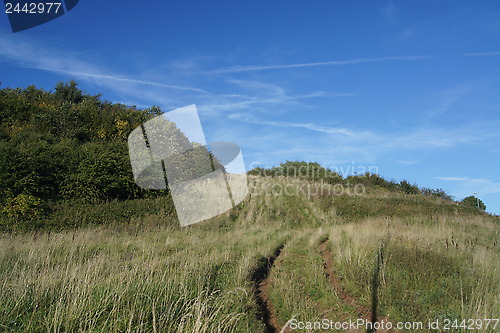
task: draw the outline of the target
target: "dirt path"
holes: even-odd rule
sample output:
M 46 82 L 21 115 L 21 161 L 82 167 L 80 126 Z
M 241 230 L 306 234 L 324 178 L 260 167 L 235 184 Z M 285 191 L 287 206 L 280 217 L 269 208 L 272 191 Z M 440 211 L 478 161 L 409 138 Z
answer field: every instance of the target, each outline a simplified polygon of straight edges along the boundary
M 280 245 L 270 257 L 261 259 L 261 263 L 253 273 L 251 279 L 254 285 L 254 295 L 258 308 L 258 319 L 264 322 L 266 326 L 265 333 L 291 333 L 294 331 L 288 327 L 282 328 L 279 324 L 275 310 L 269 296 L 270 282 L 269 275 L 275 261 L 281 253 L 285 245 Z M 368 321 L 373 321 L 372 312 L 369 307 L 362 304 L 344 288 L 338 274 L 335 270 L 332 252 L 327 247 L 328 238 L 319 245 L 320 254 L 323 259 L 324 265 L 324 271 L 327 278 L 341 300 L 356 310 L 357 318 L 352 319 L 362 318 Z M 365 330 L 349 330 L 346 332 L 365 332 Z M 379 332 L 398 332 L 393 330 L 387 331 L 382 330 Z
M 258 312 L 259 320 L 262 320 L 266 326 L 266 333 L 290 333 L 292 332 L 289 328 L 285 328 L 282 332 L 278 322 L 275 310 L 270 300 L 269 293 L 270 282 L 269 279 L 269 274 L 275 260 L 280 255 L 284 245 L 277 248 L 271 257 L 263 259 L 263 263 L 256 269 L 251 278 L 254 284 L 254 295 L 259 308 Z
M 362 318 L 371 322 L 378 320 L 377 318 L 373 318 L 373 314 L 369 307 L 363 305 L 359 303 L 357 299 L 351 295 L 349 293 L 343 286 L 338 274 L 335 269 L 332 252 L 328 249 L 327 245 L 328 239 L 326 239 L 319 245 L 320 255 L 322 256 L 324 263 L 324 268 L 325 274 L 340 299 L 350 306 L 355 309 L 358 317 L 354 319 Z M 396 332 L 398 331 L 392 330 L 381 330 L 378 332 Z M 365 332 L 365 330 L 361 330 L 359 331 L 348 331 L 351 332 Z M 383 318 L 384 321 L 387 321 L 387 318 Z
M 325 274 L 333 287 L 336 291 L 338 296 L 346 303 L 352 307 L 356 309 L 357 315 L 361 318 L 371 320 L 371 312 L 369 308 L 363 305 L 359 304 L 356 298 L 349 294 L 347 290 L 343 286 L 339 278 L 337 273 L 334 268 L 334 264 L 331 251 L 326 246 L 328 239 L 326 239 L 319 245 L 320 253 L 324 262 L 324 266 Z

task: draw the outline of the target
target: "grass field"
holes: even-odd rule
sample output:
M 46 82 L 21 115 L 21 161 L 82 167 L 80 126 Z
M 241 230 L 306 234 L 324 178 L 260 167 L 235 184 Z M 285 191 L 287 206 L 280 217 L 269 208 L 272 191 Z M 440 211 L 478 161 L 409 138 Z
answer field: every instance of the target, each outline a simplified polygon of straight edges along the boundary
M 277 191 L 291 183 L 297 189 L 318 187 L 317 183 L 297 179 L 250 177 L 250 194 L 244 202 L 229 212 L 199 224 L 181 228 L 171 214 L 160 212 L 133 219 L 131 223 L 114 223 L 58 232 L 6 233 L 0 235 L 0 332 L 271 332 L 281 328 L 292 319 L 311 322 L 323 320 L 344 321 L 377 314 L 377 318 L 397 322 L 459 321 L 473 319 L 499 318 L 500 298 L 499 218 L 459 206 L 450 201 L 421 195 L 407 195 L 372 189 L 360 195 L 330 195 L 316 191 Z M 495 329 L 492 322 L 488 328 L 483 327 L 475 331 L 494 332 L 500 330 L 500 323 Z M 446 330 L 442 327 L 432 332 L 458 332 L 467 330 L 457 327 Z M 264 292 L 255 289 L 264 279 L 267 285 Z M 312 328 L 293 331 L 320 332 L 326 331 Z M 397 331 L 432 331 L 428 329 L 401 329 Z M 71 220 L 68 207 L 66 219 Z

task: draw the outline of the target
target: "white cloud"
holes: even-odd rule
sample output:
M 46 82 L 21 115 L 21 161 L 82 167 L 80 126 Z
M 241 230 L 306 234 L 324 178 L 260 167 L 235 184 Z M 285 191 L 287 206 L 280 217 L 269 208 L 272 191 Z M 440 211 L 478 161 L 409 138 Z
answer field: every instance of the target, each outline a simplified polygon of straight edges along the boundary
M 383 132 L 378 132 L 367 130 L 360 130 L 344 127 L 333 127 L 323 126 L 308 122 L 288 122 L 263 119 L 248 113 L 237 112 L 228 115 L 229 120 L 272 128 L 294 128 L 312 131 L 319 134 L 312 136 L 315 143 L 313 148 L 318 148 L 327 153 L 332 146 L 341 147 L 348 153 L 352 152 L 358 155 L 371 156 L 371 160 L 380 158 L 385 155 L 418 150 L 435 149 L 448 149 L 454 147 L 478 143 L 490 139 L 493 134 L 473 128 L 422 128 L 417 127 L 405 131 Z M 296 132 L 279 131 L 282 138 L 284 142 L 292 142 L 292 139 L 298 136 Z M 400 162 L 409 165 L 415 162 Z
M 416 34 L 417 30 L 418 29 L 414 26 L 410 26 L 410 27 L 405 28 L 402 30 L 397 34 L 397 38 L 402 41 L 405 41 L 411 38 Z
M 457 183 L 457 187 L 455 191 L 463 197 L 470 195 L 473 193 L 478 193 L 478 195 L 486 195 L 500 193 L 500 183 L 488 179 L 482 178 L 456 177 L 435 177 L 435 179 L 454 182 Z
M 135 79 L 112 73 L 107 72 L 94 63 L 83 60 L 68 53 L 64 54 L 59 50 L 52 49 L 45 47 L 40 47 L 33 43 L 28 43 L 10 39 L 5 36 L 0 37 L 0 56 L 1 56 L 24 67 L 64 74 L 85 79 L 97 79 L 97 84 L 103 80 L 111 81 L 129 84 L 151 86 L 168 89 L 183 90 L 201 93 L 208 93 L 202 89 L 145 80 Z
M 174 85 L 151 81 L 141 80 L 114 75 L 101 73 L 83 72 L 78 72 L 74 71 L 55 68 L 33 66 L 32 68 L 44 70 L 66 74 L 77 77 L 82 78 L 93 78 L 103 80 L 108 80 L 129 83 L 149 86 L 153 86 L 162 88 L 191 91 L 202 93 L 209 93 L 202 89 L 182 86 Z
M 390 23 L 394 23 L 395 19 L 395 16 L 396 8 L 393 2 L 390 3 L 381 10 L 382 14 L 386 20 L 386 21 Z
M 284 106 L 294 106 L 304 108 L 309 108 L 312 106 L 300 101 L 321 97 L 343 97 L 357 95 L 351 92 L 340 92 L 314 91 L 307 93 L 291 95 L 283 88 L 274 84 L 248 80 L 230 80 L 224 81 L 231 86 L 225 89 L 234 90 L 235 86 L 240 93 L 227 94 L 210 92 L 200 88 L 131 77 L 114 73 L 105 68 L 85 59 L 81 55 L 77 55 L 46 46 L 42 46 L 34 42 L 26 42 L 3 35 L 0 39 L 0 57 L 12 62 L 20 66 L 66 75 L 73 78 L 88 80 L 94 84 L 107 88 L 121 95 L 119 99 L 132 100 L 132 104 L 141 105 L 148 103 L 161 105 L 164 110 L 176 108 L 184 105 L 183 101 L 189 98 L 189 103 L 197 103 L 203 111 L 216 115 L 227 110 L 236 111 L 240 110 L 276 108 L 277 105 Z
M 498 52 L 485 52 L 471 53 L 461 54 L 464 56 L 500 56 L 500 51 L 496 51 Z
M 172 109 L 192 103 L 198 104 L 198 109 L 209 118 L 208 122 L 218 123 L 213 138 L 241 143 L 248 141 L 257 146 L 255 154 L 261 158 L 275 161 L 293 158 L 293 154 L 320 161 L 327 159 L 343 160 L 359 159 L 375 161 L 394 153 L 428 149 L 442 149 L 488 141 L 492 142 L 500 137 L 495 129 L 469 125 L 459 128 L 414 127 L 401 131 L 385 132 L 377 129 L 367 130 L 342 126 L 327 126 L 309 121 L 281 121 L 275 116 L 288 111 L 317 107 L 309 102 L 315 98 L 354 96 L 357 93 L 343 92 L 315 91 L 295 94 L 276 84 L 249 80 L 230 80 L 224 81 L 227 85 L 217 89 L 222 93 L 215 93 L 194 87 L 173 84 L 115 74 L 105 68 L 68 52 L 64 53 L 32 43 L 25 43 L 0 35 L 0 56 L 19 65 L 74 76 L 95 82 L 123 95 L 117 98 L 129 101 L 133 104 L 157 103 L 165 109 Z M 269 69 L 342 65 L 381 61 L 416 60 L 430 57 L 409 57 L 362 58 L 349 60 L 286 65 L 237 67 L 221 71 L 248 71 Z M 466 87 L 459 87 L 445 92 L 439 96 L 442 101 L 433 112 L 437 114 L 448 111 L 458 99 L 469 91 Z M 311 135 L 301 136 L 296 133 L 302 130 L 309 131 Z M 225 112 L 230 114 L 224 117 L 211 117 Z M 271 110 L 274 117 L 268 117 Z M 410 162 L 399 161 L 404 165 Z
M 263 82 L 252 80 L 231 80 L 224 81 L 230 86 L 224 89 L 235 92 L 230 94 L 224 93 L 206 95 L 199 105 L 199 111 L 207 112 L 214 116 L 227 111 L 234 113 L 239 112 L 249 112 L 253 114 L 268 113 L 272 109 L 274 114 L 281 114 L 289 110 L 306 109 L 315 108 L 317 107 L 306 101 L 318 98 L 333 98 L 357 96 L 357 93 L 349 92 L 327 91 L 315 91 L 298 94 L 294 94 L 289 92 L 283 87 L 267 82 Z
M 395 56 L 372 58 L 362 58 L 343 60 L 336 61 L 314 62 L 294 64 L 280 65 L 264 65 L 242 66 L 238 66 L 213 70 L 212 73 L 230 73 L 241 72 L 256 71 L 280 69 L 302 68 L 307 67 L 330 66 L 335 66 L 356 64 L 365 63 L 389 61 L 413 61 L 431 58 L 434 56 L 427 55 L 422 56 Z
M 418 164 L 418 161 L 402 160 L 396 162 L 402 165 L 413 165 Z
M 440 116 L 445 114 L 454 108 L 458 101 L 471 94 L 474 92 L 479 91 L 483 83 L 478 80 L 474 80 L 467 82 L 463 83 L 438 92 L 436 93 L 434 98 L 439 100 L 436 105 L 426 112 L 427 117 L 431 118 Z
M 234 113 L 229 115 L 228 114 L 228 118 L 242 121 L 254 124 L 271 126 L 276 127 L 289 127 L 302 128 L 318 132 L 332 134 L 340 134 L 349 136 L 353 137 L 360 134 L 354 133 L 344 128 L 332 127 L 321 126 L 310 123 L 294 123 L 290 122 L 270 121 L 260 120 L 252 116 L 247 114 L 238 113 Z
M 450 181 L 470 181 L 470 178 L 466 177 L 435 177 L 435 179 Z

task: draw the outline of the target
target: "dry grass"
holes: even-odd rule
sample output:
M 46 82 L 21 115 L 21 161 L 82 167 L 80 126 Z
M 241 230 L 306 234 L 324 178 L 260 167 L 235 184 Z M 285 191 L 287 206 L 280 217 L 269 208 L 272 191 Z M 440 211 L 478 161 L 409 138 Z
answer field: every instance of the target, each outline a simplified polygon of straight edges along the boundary
M 65 331 L 124 332 L 263 332 L 264 324 L 258 317 L 250 276 L 262 260 L 286 242 L 281 256 L 276 260 L 270 274 L 270 295 L 281 325 L 298 313 L 301 319 L 356 319 L 355 309 L 343 303 L 328 283 L 318 249 L 319 243 L 327 237 L 340 278 L 345 288 L 365 306 L 370 306 L 371 283 L 376 255 L 381 244 L 385 245 L 385 256 L 380 271 L 380 310 L 382 314 L 398 320 L 426 320 L 436 318 L 481 318 L 498 316 L 499 304 L 499 226 L 498 219 L 481 214 L 465 214 L 449 204 L 419 196 L 373 193 L 358 197 L 310 195 L 299 190 L 316 185 L 311 182 L 283 178 L 265 179 L 251 177 L 249 197 L 239 206 L 216 218 L 181 229 L 167 216 L 150 214 L 133 224 L 96 227 L 50 234 L 0 234 L 0 332 L 61 332 Z M 290 184 L 288 193 L 276 190 Z M 397 205 L 387 205 L 386 199 Z
M 142 230 L 138 235 L 101 228 L 70 233 L 38 236 L 36 240 L 28 234 L 0 238 L 0 300 L 0 322 L 4 330 L 32 332 L 37 331 L 110 331 L 203 332 L 234 332 L 258 330 L 260 323 L 254 320 L 253 302 L 248 276 L 260 256 L 266 255 L 273 245 L 283 241 L 279 232 L 266 233 L 256 228 L 223 232 L 191 229 L 171 230 Z

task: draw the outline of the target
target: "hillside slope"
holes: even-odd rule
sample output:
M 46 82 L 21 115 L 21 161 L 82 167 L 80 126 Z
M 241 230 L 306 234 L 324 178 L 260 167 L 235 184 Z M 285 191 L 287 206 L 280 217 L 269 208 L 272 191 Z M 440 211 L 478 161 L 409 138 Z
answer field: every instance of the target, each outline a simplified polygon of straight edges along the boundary
M 499 317 L 499 219 L 441 198 L 417 194 L 406 194 L 373 188 L 360 195 L 325 193 L 304 190 L 321 186 L 321 182 L 288 177 L 249 177 L 250 194 L 244 202 L 225 214 L 189 227 L 180 228 L 173 214 L 164 209 L 165 199 L 159 198 L 141 201 L 157 208 L 126 223 L 118 222 L 53 233 L 43 231 L 18 234 L 2 234 L 0 240 L 0 328 L 14 332 L 71 331 L 114 332 L 276 332 L 288 322 L 289 326 L 326 319 L 338 322 L 365 318 L 397 322 L 447 321 L 494 318 Z M 493 322 L 485 329 L 486 323 L 481 320 L 483 331 L 494 332 Z M 314 332 L 326 330 L 303 327 L 301 331 Z M 365 332 L 365 327 L 356 327 L 353 331 Z M 121 204 L 110 202 L 108 208 Z M 396 331 L 419 331 L 414 329 Z

